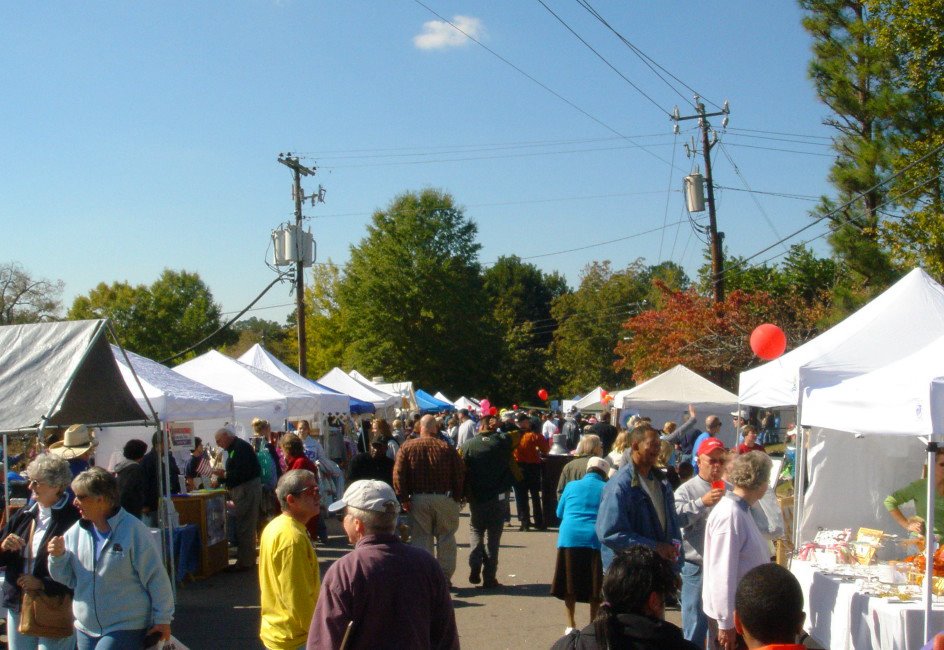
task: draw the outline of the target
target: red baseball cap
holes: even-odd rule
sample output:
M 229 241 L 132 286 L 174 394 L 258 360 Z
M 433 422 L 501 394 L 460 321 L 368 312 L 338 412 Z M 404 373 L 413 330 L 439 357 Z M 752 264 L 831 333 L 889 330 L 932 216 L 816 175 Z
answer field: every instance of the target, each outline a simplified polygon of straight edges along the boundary
M 716 450 L 724 450 L 725 448 L 723 443 L 717 437 L 708 437 L 702 441 L 697 451 L 697 455 L 706 455 L 711 453 Z

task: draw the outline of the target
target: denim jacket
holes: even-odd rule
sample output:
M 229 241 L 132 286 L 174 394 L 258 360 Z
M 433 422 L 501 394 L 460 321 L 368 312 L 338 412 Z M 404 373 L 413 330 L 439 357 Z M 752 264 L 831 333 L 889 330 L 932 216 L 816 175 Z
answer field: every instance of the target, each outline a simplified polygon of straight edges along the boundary
M 616 551 L 635 545 L 655 547 L 657 543 L 671 543 L 682 538 L 676 516 L 672 489 L 662 472 L 656 469 L 651 470 L 653 477 L 658 478 L 664 502 L 666 526 L 664 532 L 653 503 L 638 478 L 634 464 L 631 460 L 624 464 L 614 477 L 609 480 L 604 487 L 595 530 L 602 544 L 601 553 L 604 571 L 609 567 Z

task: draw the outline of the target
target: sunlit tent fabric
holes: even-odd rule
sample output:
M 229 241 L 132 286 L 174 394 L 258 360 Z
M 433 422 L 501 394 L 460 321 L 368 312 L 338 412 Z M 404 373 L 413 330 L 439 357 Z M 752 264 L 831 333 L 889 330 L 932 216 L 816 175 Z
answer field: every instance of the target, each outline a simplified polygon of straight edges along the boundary
M 349 375 L 361 383 L 382 392 L 401 397 L 400 403 L 396 405 L 396 408 L 407 409 L 413 409 L 417 407 L 417 402 L 412 381 L 390 382 L 378 382 L 368 378 L 356 370 L 351 370 Z
M 580 411 L 585 411 L 600 412 L 604 410 L 602 403 L 602 400 L 604 389 L 599 386 L 592 391 L 578 400 L 573 405 L 573 407 Z
M 762 407 L 790 406 L 798 404 L 800 399 L 799 368 L 845 345 L 848 340 L 865 330 L 887 334 L 900 330 L 903 323 L 912 323 L 916 326 L 908 330 L 917 332 L 923 327 L 936 332 L 935 326 L 944 320 L 944 289 L 921 269 L 914 269 L 893 286 L 838 324 L 815 338 L 768 363 L 741 373 L 738 397 L 741 404 Z M 857 347 L 862 357 L 890 358 L 890 350 L 886 350 L 883 343 L 876 348 Z M 898 334 L 892 334 L 890 341 L 894 341 Z
M 432 396 L 439 400 L 443 402 L 446 402 L 454 405 L 453 400 L 451 400 L 447 397 L 441 392 L 438 391 Z
M 317 401 L 313 394 L 273 375 L 211 350 L 203 355 L 176 367 L 174 371 L 213 388 L 233 396 L 236 422 L 242 426 L 241 436 L 249 438 L 252 418 L 259 417 L 268 420 L 275 429 L 281 427 L 283 420 L 293 418 L 311 418 L 316 411 Z
M 688 416 L 688 404 L 694 405 L 699 421 L 698 427 L 704 429 L 704 418 L 709 415 L 720 416 L 723 425 L 718 437 L 728 446 L 735 445 L 735 433 L 729 413 L 737 409 L 737 395 L 721 387 L 684 366 L 680 364 L 630 389 L 617 392 L 614 396 L 613 402 L 616 407 L 652 418 L 653 425 L 660 429 L 666 421 L 673 421 L 680 425 Z
M 421 412 L 428 413 L 438 413 L 444 411 L 450 411 L 455 410 L 454 405 L 437 399 L 422 389 L 417 389 L 415 393 L 418 407 Z
M 336 366 L 318 379 L 319 383 L 373 405 L 375 409 L 382 411 L 388 407 L 395 408 L 399 402 L 400 398 L 371 388 L 355 379 Z
M 480 407 L 479 401 L 471 399 L 465 396 L 460 396 L 454 403 L 457 409 L 466 409 L 471 411 L 476 410 Z
M 106 320 L 89 320 L 0 326 L 0 431 L 10 431 L 36 428 L 46 416 L 48 424 L 61 425 L 143 421 L 148 419 L 125 384 L 106 337 Z
M 325 413 L 346 413 L 350 411 L 350 397 L 304 377 L 287 366 L 259 344 L 256 344 L 238 358 L 240 362 L 271 374 L 311 393 L 316 396 L 317 404 L 316 412 Z
M 234 422 L 234 408 L 232 396 L 209 387 L 186 377 L 151 359 L 126 351 L 131 368 L 118 347 L 112 345 L 111 349 L 127 386 L 142 408 L 147 411 L 145 394 L 155 410 L 161 423 L 186 423 L 192 426 L 195 435 L 209 439 L 214 431 L 225 422 Z M 98 437 L 99 445 L 96 451 L 97 464 L 111 471 L 116 463 L 122 459 L 121 451 L 125 443 L 133 438 L 150 442 L 154 427 L 120 427 L 105 427 Z M 190 449 L 174 449 L 179 464 L 188 458 Z M 135 373 L 142 387 L 135 379 Z
M 141 407 L 146 410 L 145 394 L 150 401 L 160 420 L 165 422 L 214 419 L 231 420 L 234 416 L 232 396 L 188 378 L 155 361 L 126 350 L 127 356 L 144 390 L 143 394 L 134 376 L 120 349 L 112 344 L 111 349 L 126 385 Z

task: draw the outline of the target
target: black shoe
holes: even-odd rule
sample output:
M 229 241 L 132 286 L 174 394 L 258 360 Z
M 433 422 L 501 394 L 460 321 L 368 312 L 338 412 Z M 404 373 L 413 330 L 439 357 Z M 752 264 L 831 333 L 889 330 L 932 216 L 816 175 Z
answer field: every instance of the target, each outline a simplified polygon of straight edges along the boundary
M 482 585 L 478 588 L 487 589 L 493 589 L 500 588 L 503 586 L 495 579 L 486 579 Z
M 523 524 L 519 525 L 519 531 L 522 532 L 526 532 L 530 531 L 530 525 L 528 524 Z
M 471 568 L 469 576 L 469 580 L 470 584 L 476 585 L 481 582 L 481 568 Z

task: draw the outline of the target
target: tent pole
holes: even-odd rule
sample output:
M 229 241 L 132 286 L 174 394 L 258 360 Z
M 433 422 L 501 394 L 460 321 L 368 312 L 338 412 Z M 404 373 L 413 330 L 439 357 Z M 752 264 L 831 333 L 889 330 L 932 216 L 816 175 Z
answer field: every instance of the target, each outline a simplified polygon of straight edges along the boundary
M 112 327 L 110 321 L 106 320 L 105 325 L 112 338 L 119 348 L 125 361 L 132 373 L 138 388 L 144 398 L 153 417 L 155 422 L 159 421 L 158 415 L 154 407 L 143 388 L 139 377 L 124 348 L 121 344 L 116 333 Z
M 4 493 L 4 506 L 5 510 L 4 515 L 9 514 L 10 499 L 9 484 L 7 467 L 8 459 L 8 435 L 5 431 L 3 434 L 3 455 L 4 471 L 3 475 Z
M 160 429 L 162 441 L 162 452 L 158 460 L 161 474 L 163 478 L 163 485 L 160 493 L 159 514 L 161 529 L 161 536 L 166 565 L 169 569 L 174 597 L 176 602 L 176 575 L 173 538 L 174 534 L 173 526 L 168 517 L 170 507 L 172 507 L 170 478 L 169 473 L 169 464 L 166 457 L 170 452 L 169 439 L 166 426 L 162 425 Z
M 794 528 L 793 535 L 794 549 L 799 549 L 802 542 L 800 538 L 800 528 L 805 510 L 804 505 L 804 498 L 806 487 L 806 470 L 808 435 L 805 427 L 800 425 L 799 408 L 798 406 L 796 448 L 794 474 Z
M 923 638 L 926 643 L 934 632 L 931 628 L 932 594 L 934 571 L 934 564 L 933 559 L 937 541 L 934 533 L 936 496 L 936 479 L 935 481 L 938 444 L 933 433 L 927 445 L 928 476 L 927 481 L 927 508 L 925 537 L 926 541 L 925 555 L 926 565 L 923 586 L 924 621 L 924 634 Z

